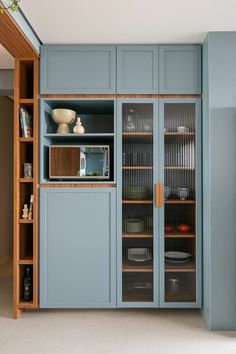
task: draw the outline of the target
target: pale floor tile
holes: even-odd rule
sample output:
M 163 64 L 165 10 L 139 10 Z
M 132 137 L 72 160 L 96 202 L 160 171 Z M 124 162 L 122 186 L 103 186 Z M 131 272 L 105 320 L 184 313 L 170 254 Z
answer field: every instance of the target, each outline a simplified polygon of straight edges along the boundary
M 11 272 L 9 265 L 0 271 L 0 354 L 7 354 L 137 354 L 236 354 L 236 332 L 209 332 L 198 310 L 154 310 L 150 309 L 144 310 L 127 309 L 117 310 L 43 310 L 32 312 L 25 312 L 20 320 L 11 320 Z

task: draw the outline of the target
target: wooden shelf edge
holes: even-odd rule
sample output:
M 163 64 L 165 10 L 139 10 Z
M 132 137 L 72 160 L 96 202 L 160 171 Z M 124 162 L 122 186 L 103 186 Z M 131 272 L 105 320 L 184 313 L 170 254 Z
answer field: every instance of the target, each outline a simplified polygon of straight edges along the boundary
M 19 302 L 17 305 L 18 308 L 21 309 L 34 309 L 38 307 L 33 303 L 33 301 L 26 302 L 22 301 L 23 302 Z
M 35 180 L 32 178 L 19 178 L 18 181 L 20 183 L 34 183 Z
M 124 204 L 153 204 L 153 200 L 125 200 L 125 199 L 121 202 Z
M 167 233 L 163 236 L 166 238 L 194 238 L 197 236 L 194 234 L 187 234 L 171 233 Z
M 29 142 L 33 142 L 34 140 L 34 138 L 32 137 L 26 137 L 28 138 L 24 137 L 19 137 L 18 140 L 20 142 L 24 142 L 28 143 Z
M 32 219 L 19 219 L 18 222 L 20 224 L 33 224 L 34 222 L 34 220 Z
M 135 233 L 128 233 L 124 232 L 122 235 L 123 238 L 153 238 L 153 234 L 151 233 L 139 233 L 141 234 Z
M 165 204 L 195 204 L 195 200 L 165 200 Z
M 33 259 L 21 259 L 23 260 L 19 260 L 18 263 L 20 265 L 33 265 L 34 263 Z
M 27 98 L 29 99 L 20 98 L 19 100 L 19 104 L 34 104 L 34 98 Z

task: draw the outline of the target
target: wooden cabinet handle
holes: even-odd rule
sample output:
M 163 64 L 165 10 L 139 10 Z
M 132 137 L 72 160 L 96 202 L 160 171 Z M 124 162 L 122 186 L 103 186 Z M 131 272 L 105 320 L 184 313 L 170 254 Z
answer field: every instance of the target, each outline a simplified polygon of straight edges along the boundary
M 159 183 L 159 208 L 162 208 L 163 206 L 163 194 L 164 192 L 163 183 Z
M 159 208 L 163 207 L 163 183 L 156 183 L 155 186 L 155 204 L 157 208 Z

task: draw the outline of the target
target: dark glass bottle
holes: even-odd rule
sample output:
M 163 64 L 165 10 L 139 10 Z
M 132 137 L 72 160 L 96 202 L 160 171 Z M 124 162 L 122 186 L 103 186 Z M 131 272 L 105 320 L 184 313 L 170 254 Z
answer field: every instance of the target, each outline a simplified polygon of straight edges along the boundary
M 31 268 L 30 266 L 26 266 L 25 273 L 24 281 L 23 286 L 23 293 L 24 301 L 31 301 L 33 296 L 32 289 L 32 281 Z

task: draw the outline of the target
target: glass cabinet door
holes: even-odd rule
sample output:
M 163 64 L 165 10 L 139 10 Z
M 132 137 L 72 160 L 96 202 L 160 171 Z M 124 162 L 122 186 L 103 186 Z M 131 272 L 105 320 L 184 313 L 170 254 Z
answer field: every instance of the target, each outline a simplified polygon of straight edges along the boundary
M 164 237 L 162 239 L 162 257 L 164 270 L 162 276 L 163 284 L 163 297 L 162 301 L 166 304 L 171 303 L 199 303 L 199 290 L 196 285 L 199 284 L 200 240 L 201 236 L 200 227 L 199 209 L 200 203 L 200 189 L 199 185 L 200 169 L 200 165 L 199 138 L 198 133 L 200 121 L 198 118 L 200 110 L 198 100 L 189 100 L 183 101 L 167 99 L 162 102 L 161 107 L 162 125 L 164 140 L 163 144 L 164 146 L 163 178 L 164 182 L 164 208 L 162 208 L 162 221 Z
M 154 282 L 153 275 L 154 263 L 153 240 L 153 139 L 154 107 L 153 103 L 147 103 L 130 102 L 121 104 L 122 125 L 122 202 L 122 272 L 122 302 L 154 302 Z

